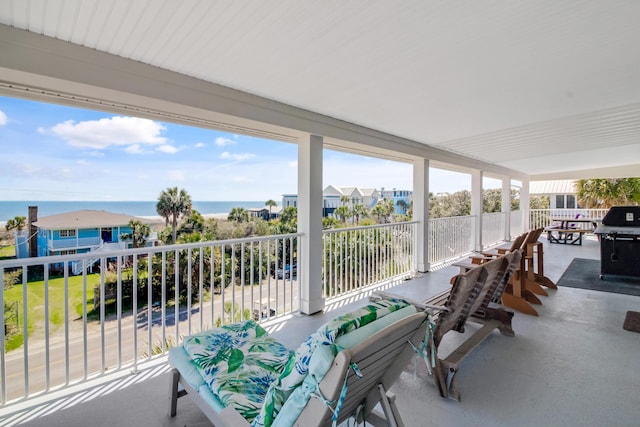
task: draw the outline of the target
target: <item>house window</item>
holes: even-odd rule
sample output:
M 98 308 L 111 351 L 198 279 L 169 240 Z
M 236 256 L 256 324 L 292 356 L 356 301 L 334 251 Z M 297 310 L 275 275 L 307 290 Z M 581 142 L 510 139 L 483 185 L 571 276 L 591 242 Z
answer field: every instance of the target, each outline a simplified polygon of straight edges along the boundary
M 61 230 L 59 231 L 59 235 L 61 238 L 72 237 L 76 237 L 76 230 L 74 229 L 67 229 L 65 230 Z
M 554 207 L 561 209 L 565 208 L 565 199 L 564 195 L 556 195 L 556 206 Z
M 75 249 L 73 250 L 63 250 L 59 252 L 59 255 L 69 255 L 76 254 L 76 250 Z
M 576 199 L 575 195 L 567 195 L 566 198 L 566 204 L 567 208 L 572 209 L 576 208 Z

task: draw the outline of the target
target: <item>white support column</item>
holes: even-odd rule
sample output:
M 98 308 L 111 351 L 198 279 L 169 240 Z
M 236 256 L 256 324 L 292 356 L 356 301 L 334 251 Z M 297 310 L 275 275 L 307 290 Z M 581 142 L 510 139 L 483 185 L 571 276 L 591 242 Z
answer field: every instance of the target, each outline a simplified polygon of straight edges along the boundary
M 523 180 L 521 189 L 520 194 L 520 209 L 522 216 L 522 223 L 523 231 L 527 231 L 530 230 L 530 209 L 529 205 L 530 201 L 529 192 L 529 180 Z
M 413 163 L 413 220 L 418 221 L 416 229 L 415 244 L 415 266 L 418 272 L 426 272 L 430 270 L 429 255 L 429 214 L 429 159 L 416 159 Z
M 480 170 L 474 170 L 471 174 L 472 178 L 471 193 L 471 215 L 476 218 L 475 224 L 476 224 L 474 232 L 475 238 L 475 242 L 474 244 L 475 250 L 480 251 L 483 249 L 482 235 L 483 221 L 483 172 Z
M 504 240 L 509 241 L 511 240 L 511 181 L 510 177 L 505 177 L 502 179 L 501 202 L 501 210 L 504 214 L 505 218 L 504 223 Z
M 325 302 L 323 297 L 322 268 L 323 247 L 322 240 L 322 212 L 323 192 L 322 185 L 323 163 L 323 137 L 309 134 L 307 137 L 299 140 L 298 147 L 298 207 L 297 228 L 299 232 L 304 234 L 301 240 L 298 263 L 301 274 L 297 277 L 300 282 L 301 304 L 300 311 L 304 314 L 312 314 L 324 310 Z

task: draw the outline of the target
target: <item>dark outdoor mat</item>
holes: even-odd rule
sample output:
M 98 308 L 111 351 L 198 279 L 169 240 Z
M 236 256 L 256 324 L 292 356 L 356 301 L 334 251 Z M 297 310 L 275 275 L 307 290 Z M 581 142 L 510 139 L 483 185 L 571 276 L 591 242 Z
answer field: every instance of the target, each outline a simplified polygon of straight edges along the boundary
M 623 327 L 626 330 L 634 332 L 640 332 L 640 312 L 632 311 L 627 311 Z
M 640 296 L 640 278 L 636 278 L 610 275 L 606 275 L 602 281 L 599 277 L 600 271 L 600 260 L 578 258 L 574 258 L 557 283 L 558 287 L 569 287 L 616 293 Z

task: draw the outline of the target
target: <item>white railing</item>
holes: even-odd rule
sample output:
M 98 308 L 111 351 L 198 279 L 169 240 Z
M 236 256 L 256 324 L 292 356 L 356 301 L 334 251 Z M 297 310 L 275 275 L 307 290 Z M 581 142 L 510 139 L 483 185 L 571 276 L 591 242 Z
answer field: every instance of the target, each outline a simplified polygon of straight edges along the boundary
M 178 344 L 184 336 L 221 324 L 248 318 L 269 319 L 299 310 L 301 295 L 297 278 L 303 275 L 298 262 L 301 234 L 283 235 L 81 254 L 0 261 L 0 284 L 5 288 L 5 277 L 19 275 L 18 283 L 0 293 L 0 343 L 0 403 L 14 402 L 110 372 L 125 369 L 136 371 L 139 364 L 166 352 L 169 346 Z M 324 297 L 331 298 L 372 285 L 407 276 L 414 273 L 417 221 L 324 231 L 322 267 Z M 430 219 L 429 259 L 432 264 L 452 260 L 471 251 L 474 246 L 475 216 Z M 75 260 L 81 260 L 86 265 L 99 257 L 99 273 L 91 274 L 84 267 L 81 276 L 71 276 L 69 272 Z M 17 307 L 15 315 L 20 321 L 17 327 L 11 313 L 5 313 L 5 307 Z M 8 342 L 15 348 L 16 339 L 22 346 L 7 352 Z M 487 233 L 492 233 L 491 219 L 487 224 Z M 60 266 L 58 276 L 52 271 Z
M 87 237 L 85 238 L 65 238 L 58 240 L 50 240 L 48 244 L 48 250 L 62 250 L 71 248 L 96 246 L 101 244 L 102 240 L 100 237 Z
M 402 275 L 407 275 L 415 271 L 414 248 L 414 241 L 417 222 L 402 222 L 398 223 L 338 229 L 324 230 L 323 235 L 323 289 L 325 298 L 331 298 Z
M 531 229 L 540 228 L 544 228 L 552 223 L 552 218 L 576 218 L 579 214 L 581 218 L 591 219 L 595 222 L 601 221 L 602 217 L 608 212 L 608 209 L 530 209 L 530 225 Z
M 84 259 L 77 260 L 71 263 L 71 274 L 76 275 L 81 274 L 83 270 L 89 269 L 89 271 L 92 271 L 93 266 L 100 261 L 100 254 L 104 252 L 123 250 L 127 247 L 125 242 L 115 242 L 105 243 L 101 241 L 99 246 L 90 248 L 90 251 L 87 253 L 93 254 L 94 258 L 90 259 L 82 258 Z
M 510 236 L 513 237 L 518 235 L 524 232 L 522 221 L 522 211 L 518 210 L 510 211 Z
M 0 403 L 4 404 L 43 393 L 113 371 L 127 368 L 135 371 L 140 363 L 166 351 L 168 347 L 181 341 L 182 337 L 217 325 L 247 318 L 268 319 L 299 310 L 299 293 L 296 274 L 278 276 L 277 269 L 295 264 L 301 233 L 275 236 L 142 248 L 100 253 L 100 273 L 88 274 L 86 267 L 81 276 L 70 276 L 69 269 L 74 261 L 80 259 L 88 262 L 97 256 L 93 253 L 0 261 L 0 306 L 3 314 L 0 318 Z M 5 324 L 6 307 L 12 307 L 17 300 L 19 327 L 13 322 Z M 5 284 L 5 277 L 19 275 L 18 284 Z M 49 268 L 58 265 L 64 266 L 58 278 Z M 7 351 L 7 346 L 17 341 L 23 344 L 13 351 Z
M 430 219 L 429 224 L 429 261 L 431 265 L 447 262 L 453 260 L 474 249 L 474 229 L 476 221 L 474 216 L 461 216 L 457 217 L 453 217 Z
M 484 213 L 482 217 L 482 244 L 485 248 L 496 244 L 497 243 L 504 241 L 505 237 L 506 213 L 500 212 L 496 212 L 494 213 Z

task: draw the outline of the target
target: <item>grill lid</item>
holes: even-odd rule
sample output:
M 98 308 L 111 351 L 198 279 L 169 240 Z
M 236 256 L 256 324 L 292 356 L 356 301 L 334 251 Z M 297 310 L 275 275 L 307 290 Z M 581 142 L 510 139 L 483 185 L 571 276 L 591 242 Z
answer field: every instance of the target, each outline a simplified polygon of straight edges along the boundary
M 603 217 L 602 222 L 604 225 L 620 227 L 640 227 L 640 206 L 615 206 L 610 208 L 606 215 Z

